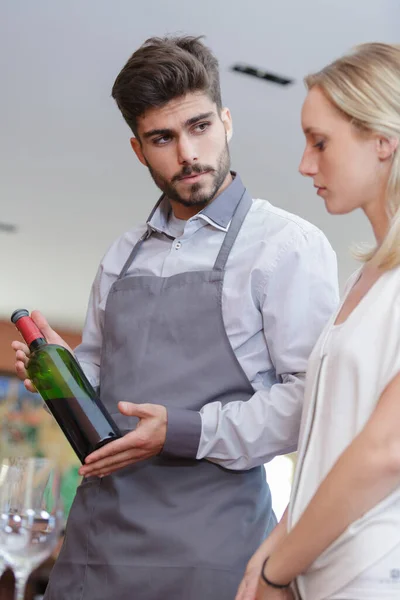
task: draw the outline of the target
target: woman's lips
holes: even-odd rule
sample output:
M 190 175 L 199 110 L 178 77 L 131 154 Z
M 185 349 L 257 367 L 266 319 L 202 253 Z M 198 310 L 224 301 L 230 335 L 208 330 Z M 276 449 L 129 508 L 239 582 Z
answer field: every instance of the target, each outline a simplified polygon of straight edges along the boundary
M 328 188 L 324 187 L 315 185 L 314 186 L 317 190 L 317 195 L 322 196 L 323 196 L 327 189 Z

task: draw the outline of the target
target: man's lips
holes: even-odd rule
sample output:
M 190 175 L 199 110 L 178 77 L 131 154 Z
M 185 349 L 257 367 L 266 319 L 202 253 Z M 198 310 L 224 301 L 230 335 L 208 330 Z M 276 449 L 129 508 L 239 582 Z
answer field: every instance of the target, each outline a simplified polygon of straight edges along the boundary
M 193 174 L 183 176 L 178 179 L 180 181 L 184 181 L 189 182 L 194 181 L 200 178 L 204 175 L 208 173 L 210 173 L 210 171 L 202 171 L 204 172 L 196 173 L 191 173 Z

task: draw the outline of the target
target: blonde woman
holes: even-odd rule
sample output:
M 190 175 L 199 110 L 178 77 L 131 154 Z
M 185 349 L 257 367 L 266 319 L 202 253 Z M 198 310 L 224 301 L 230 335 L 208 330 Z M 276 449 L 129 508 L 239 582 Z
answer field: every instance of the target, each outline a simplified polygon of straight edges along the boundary
M 363 265 L 349 280 L 342 303 L 324 330 L 310 358 L 307 379 L 298 463 L 290 503 L 283 519 L 250 561 L 237 595 L 237 600 L 281 600 L 296 597 L 306 600 L 392 600 L 400 598 L 400 171 L 400 46 L 373 43 L 362 45 L 306 79 L 308 93 L 302 109 L 302 126 L 307 140 L 299 171 L 310 178 L 330 214 L 347 214 L 361 207 L 371 224 L 377 245 L 362 256 Z

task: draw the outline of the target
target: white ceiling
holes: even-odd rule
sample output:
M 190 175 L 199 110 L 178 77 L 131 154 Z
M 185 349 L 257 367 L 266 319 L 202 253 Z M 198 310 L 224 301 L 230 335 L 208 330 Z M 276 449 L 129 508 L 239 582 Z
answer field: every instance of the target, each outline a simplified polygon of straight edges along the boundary
M 311 220 L 324 230 L 338 254 L 342 283 L 354 267 L 348 248 L 352 241 L 371 240 L 371 235 L 361 213 L 339 218 L 327 215 L 311 184 L 296 172 L 303 145 L 299 114 L 304 94 L 302 78 L 358 43 L 366 41 L 399 42 L 400 8 L 399 0 L 202 0 L 198 2 L 171 0 L 2 0 L 0 7 L 0 221 L 17 224 L 18 234 L 0 233 L 0 317 L 7 318 L 16 307 L 40 308 L 54 324 L 78 329 L 83 323 L 90 287 L 100 259 L 115 237 L 146 217 L 159 193 L 129 147 L 129 131 L 109 94 L 115 77 L 129 56 L 148 36 L 175 33 L 203 34 L 220 61 L 223 100 L 233 113 L 235 133 L 231 145 L 233 164 L 252 193 Z M 228 71 L 234 62 L 246 62 L 297 79 L 293 86 L 281 87 Z

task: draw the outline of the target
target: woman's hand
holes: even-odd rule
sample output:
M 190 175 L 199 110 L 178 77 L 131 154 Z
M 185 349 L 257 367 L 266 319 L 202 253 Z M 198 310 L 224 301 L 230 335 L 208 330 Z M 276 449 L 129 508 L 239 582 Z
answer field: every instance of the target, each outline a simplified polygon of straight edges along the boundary
M 266 584 L 260 577 L 258 581 L 258 584 L 254 600 L 294 600 L 294 595 L 290 588 L 280 589 L 273 588 L 273 587 Z
M 290 588 L 280 589 L 273 588 L 273 587 L 266 584 L 261 577 L 261 572 L 264 561 L 266 557 L 265 551 L 259 552 L 264 549 L 262 545 L 248 563 L 245 574 L 239 587 L 235 600 L 294 600 L 294 596 Z
M 288 512 L 287 508 L 280 521 L 268 537 L 258 549 L 247 564 L 246 570 L 243 578 L 240 584 L 235 600 L 256 600 L 257 596 L 261 571 L 264 562 L 267 556 L 270 556 L 277 544 L 285 538 L 287 534 L 287 518 Z M 277 596 L 277 598 L 285 598 L 285 596 L 281 597 Z
M 246 569 L 244 576 L 240 584 L 235 600 L 256 600 L 262 566 L 266 557 L 264 546 L 261 546 L 253 556 L 248 563 Z

